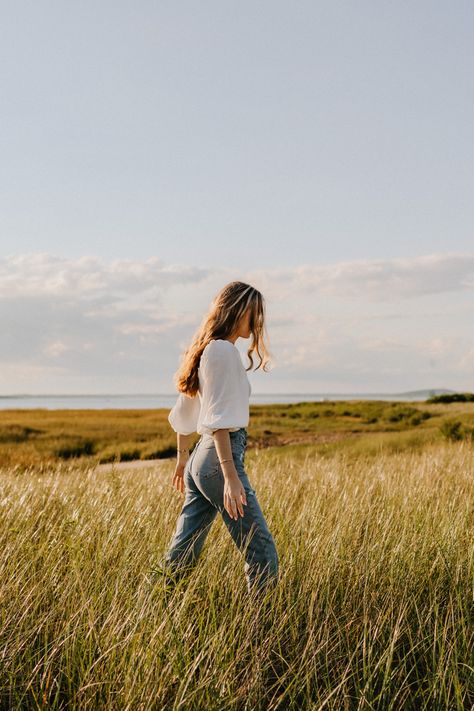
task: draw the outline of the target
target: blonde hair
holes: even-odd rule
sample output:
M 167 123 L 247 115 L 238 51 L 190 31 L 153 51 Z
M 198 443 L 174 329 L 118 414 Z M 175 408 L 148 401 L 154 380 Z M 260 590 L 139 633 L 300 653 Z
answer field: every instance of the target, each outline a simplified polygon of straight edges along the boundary
M 249 284 L 239 281 L 232 281 L 223 287 L 217 294 L 213 300 L 199 327 L 192 338 L 191 342 L 182 355 L 180 365 L 174 376 L 174 381 L 178 391 L 193 397 L 197 394 L 199 385 L 198 370 L 201 354 L 208 343 L 214 339 L 228 339 L 233 333 L 238 323 L 248 309 L 250 309 L 249 325 L 252 339 L 247 352 L 250 364 L 245 370 L 250 370 L 253 365 L 252 352 L 256 352 L 260 360 L 255 369 L 262 368 L 266 373 L 270 354 L 265 343 L 266 332 L 265 315 L 265 302 L 261 292 Z

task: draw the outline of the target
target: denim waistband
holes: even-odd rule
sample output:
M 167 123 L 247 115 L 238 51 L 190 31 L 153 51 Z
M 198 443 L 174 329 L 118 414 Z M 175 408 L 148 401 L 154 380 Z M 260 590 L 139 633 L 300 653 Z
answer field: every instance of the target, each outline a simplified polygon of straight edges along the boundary
M 229 431 L 230 441 L 240 441 L 245 444 L 247 441 L 247 431 L 245 427 L 242 427 L 237 430 Z M 201 437 L 201 439 L 208 437 L 213 438 L 213 435 L 209 433 L 204 433 Z
M 247 435 L 247 431 L 245 427 L 242 427 L 237 430 L 230 431 L 229 434 L 230 436 L 234 435 L 244 434 L 245 436 Z
M 229 432 L 229 434 L 231 442 L 235 440 L 240 441 L 241 443 L 245 445 L 247 441 L 247 431 L 245 427 L 241 427 L 240 429 L 235 431 Z

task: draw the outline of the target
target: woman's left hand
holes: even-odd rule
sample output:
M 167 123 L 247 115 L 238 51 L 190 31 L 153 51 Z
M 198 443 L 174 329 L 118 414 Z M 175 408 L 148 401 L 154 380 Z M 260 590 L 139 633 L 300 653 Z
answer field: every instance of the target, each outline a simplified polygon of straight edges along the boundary
M 184 475 L 185 469 L 186 464 L 181 462 L 177 462 L 173 476 L 172 485 L 179 491 L 183 494 L 185 493 Z

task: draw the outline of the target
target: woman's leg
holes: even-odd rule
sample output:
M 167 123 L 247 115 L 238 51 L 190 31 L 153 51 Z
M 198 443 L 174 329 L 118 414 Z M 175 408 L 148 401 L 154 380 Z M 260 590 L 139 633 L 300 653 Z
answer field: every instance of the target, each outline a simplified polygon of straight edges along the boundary
M 249 592 L 255 587 L 262 589 L 277 582 L 279 565 L 278 556 L 274 540 L 270 532 L 255 492 L 244 469 L 246 434 L 242 431 L 230 433 L 231 448 L 237 472 L 246 492 L 247 504 L 243 506 L 244 516 L 239 515 L 237 520 L 232 519 L 223 506 L 224 476 L 211 438 L 207 437 L 190 470 L 195 485 L 210 504 L 220 511 L 224 522 L 235 543 L 246 559 L 244 567 Z
M 176 525 L 175 531 L 166 551 L 161 560 L 161 567 L 167 568 L 175 580 L 193 569 L 199 557 L 206 538 L 218 511 L 202 494 L 196 486 L 190 473 L 191 457 L 186 467 L 184 479 L 185 483 L 185 500 Z
M 249 592 L 254 588 L 263 589 L 270 585 L 274 585 L 278 581 L 279 561 L 274 539 L 269 529 L 255 492 L 248 481 L 247 475 L 238 470 L 239 475 L 246 492 L 247 505 L 243 505 L 244 517 L 238 516 L 237 520 L 233 519 L 224 508 L 221 512 L 222 518 L 232 538 L 239 549 L 244 554 L 245 560 L 244 569 L 247 581 L 247 585 Z

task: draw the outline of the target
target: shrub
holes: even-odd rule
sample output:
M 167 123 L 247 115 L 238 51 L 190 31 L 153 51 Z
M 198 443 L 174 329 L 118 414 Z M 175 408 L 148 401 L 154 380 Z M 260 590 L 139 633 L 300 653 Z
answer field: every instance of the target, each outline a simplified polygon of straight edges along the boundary
M 418 410 L 414 408 L 410 407 L 404 407 L 396 406 L 391 408 L 389 412 L 385 418 L 390 422 L 398 422 L 402 420 L 408 420 L 414 416 L 418 415 Z
M 445 420 L 440 426 L 440 430 L 443 436 L 447 439 L 453 441 L 461 440 L 464 436 L 462 424 L 459 420 Z
M 130 443 L 123 443 L 122 446 L 111 445 L 100 452 L 99 461 L 101 463 L 124 462 L 137 460 L 141 458 L 141 449 L 132 442 Z M 177 452 L 175 448 L 173 452 Z
M 41 434 L 43 430 L 27 426 L 24 426 L 16 424 L 9 424 L 0 428 L 0 442 L 5 443 L 19 443 L 27 441 L 31 435 Z
M 64 459 L 74 458 L 84 456 L 92 455 L 95 451 L 95 442 L 90 439 L 83 439 L 85 440 L 80 440 L 67 444 L 62 445 L 55 450 L 54 453 L 57 457 Z
M 102 452 L 98 458 L 98 462 L 101 464 L 107 463 L 111 463 L 119 461 L 119 456 L 113 448 L 109 447 Z
M 176 446 L 171 446 L 159 447 L 155 446 L 147 448 L 141 452 L 141 459 L 143 460 L 160 459 L 173 458 L 177 456 L 177 451 Z
M 120 461 L 122 462 L 131 461 L 135 460 L 140 459 L 141 454 L 141 450 L 138 448 L 131 447 L 129 448 L 125 448 L 120 451 Z
M 431 403 L 441 403 L 464 402 L 474 402 L 474 393 L 453 393 L 449 394 L 444 394 L 432 396 L 425 401 Z

